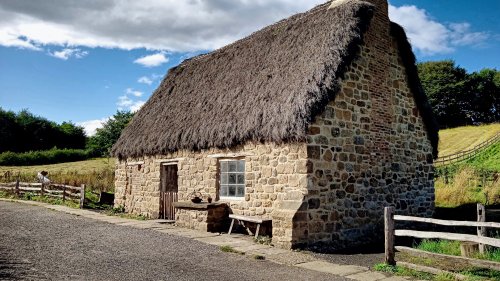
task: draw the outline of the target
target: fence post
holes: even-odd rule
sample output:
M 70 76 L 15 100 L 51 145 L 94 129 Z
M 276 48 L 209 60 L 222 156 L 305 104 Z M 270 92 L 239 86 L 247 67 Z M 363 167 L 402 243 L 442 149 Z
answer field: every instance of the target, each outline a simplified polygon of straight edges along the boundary
M 85 184 L 82 184 L 81 187 L 80 196 L 81 194 L 80 199 L 80 209 L 83 209 L 85 197 Z
M 385 260 L 386 264 L 392 265 L 396 265 L 395 258 L 395 247 L 394 242 L 395 244 L 394 225 L 394 207 L 384 207 L 384 223 L 385 245 Z
M 477 206 L 477 221 L 480 222 L 485 222 L 486 220 L 485 208 L 484 205 L 478 203 Z M 486 228 L 484 227 L 477 227 L 477 234 L 479 237 L 484 236 L 486 236 Z M 479 252 L 482 254 L 484 254 L 485 249 L 485 245 L 483 244 L 479 244 Z
M 44 185 L 45 185 L 42 179 L 41 188 L 41 196 L 45 195 L 44 194 Z
M 63 188 L 63 192 L 62 196 L 63 202 L 64 202 L 66 198 L 65 199 L 66 195 L 66 185 L 64 185 Z
M 15 190 L 16 197 L 17 195 L 18 197 L 20 192 L 19 189 L 19 176 L 16 181 Z

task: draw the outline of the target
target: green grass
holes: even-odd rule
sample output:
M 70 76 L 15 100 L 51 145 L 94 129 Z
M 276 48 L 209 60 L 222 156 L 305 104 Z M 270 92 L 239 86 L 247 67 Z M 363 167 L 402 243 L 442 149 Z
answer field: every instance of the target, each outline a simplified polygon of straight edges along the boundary
M 19 197 L 14 194 L 2 190 L 1 192 L 0 190 L 0 198 L 13 199 L 42 202 L 54 205 L 60 205 L 67 206 L 73 208 L 79 208 L 79 202 L 72 200 L 64 200 L 63 202 L 62 198 L 56 198 L 48 196 L 41 196 L 30 192 L 26 193 Z
M 407 276 L 412 277 L 423 280 L 437 280 L 434 275 L 428 273 L 416 271 L 415 270 L 400 266 L 397 265 L 395 266 L 388 265 L 384 263 L 379 263 L 374 266 L 374 269 L 377 271 L 389 273 L 399 276 Z
M 479 126 L 466 126 L 449 129 L 439 130 L 439 137 L 440 138 L 439 145 L 439 156 L 443 156 L 448 155 L 459 152 L 465 150 L 471 149 L 475 146 L 487 140 L 492 137 L 497 133 L 500 132 L 500 123 L 491 124 Z
M 458 241 L 436 240 L 438 241 L 432 240 L 424 240 L 415 248 L 425 251 L 436 253 L 451 255 L 460 256 L 461 252 L 460 251 L 460 242 Z
M 415 247 L 421 250 L 435 253 L 459 256 L 461 255 L 460 246 L 460 241 L 436 240 L 429 240 L 425 239 L 421 243 Z M 488 260 L 498 262 L 500 262 L 500 248 L 493 248 L 482 254 L 477 254 L 475 258 Z
M 48 171 L 50 175 L 50 173 L 65 171 L 77 171 L 81 173 L 91 172 L 95 170 L 110 169 L 114 169 L 115 162 L 115 158 L 97 158 L 89 160 L 63 163 L 42 165 L 22 166 L 0 166 L 0 174 L 3 174 L 7 172 L 11 172 L 14 177 L 18 172 L 23 173 L 36 173 L 42 170 Z
M 223 252 L 229 253 L 233 253 L 238 254 L 245 255 L 245 253 L 237 250 L 232 247 L 232 246 L 227 245 L 223 245 L 218 248 Z
M 388 265 L 384 263 L 374 265 L 374 269 L 377 271 L 389 273 L 399 276 L 403 276 L 415 278 L 419 280 L 444 281 L 453 281 L 457 280 L 453 274 L 447 273 L 443 273 L 435 275 L 433 274 L 418 271 L 401 266 L 398 265 L 394 266 Z M 473 269 L 463 270 L 456 273 L 466 276 L 465 281 L 479 281 L 496 280 L 500 280 L 500 272 L 486 269 L 471 268 Z
M 483 150 L 479 153 L 473 158 L 464 162 L 469 166 L 473 167 L 477 170 L 500 171 L 500 142 L 492 145 Z

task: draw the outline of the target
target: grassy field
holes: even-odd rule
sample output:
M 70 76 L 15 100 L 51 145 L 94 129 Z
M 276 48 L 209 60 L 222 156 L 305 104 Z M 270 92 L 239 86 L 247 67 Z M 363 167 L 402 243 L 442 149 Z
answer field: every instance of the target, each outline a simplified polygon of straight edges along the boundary
M 114 178 L 115 158 L 100 158 L 83 161 L 71 162 L 47 165 L 27 166 L 0 166 L 0 182 L 8 182 L 15 181 L 19 175 L 20 181 L 35 182 L 37 173 L 41 171 L 48 171 L 48 177 L 52 182 L 77 186 L 85 183 L 90 190 L 99 191 L 114 191 Z
M 61 163 L 55 164 L 42 165 L 28 166 L 0 166 L 0 173 L 2 174 L 8 171 L 14 172 L 29 173 L 33 173 L 36 175 L 37 172 L 44 170 L 49 172 L 72 171 L 78 171 L 82 173 L 89 172 L 89 171 L 107 169 L 109 168 L 114 169 L 115 162 L 115 158 L 98 158 L 82 161 Z
M 496 134 L 500 132 L 500 123 L 491 124 L 479 126 L 466 126 L 450 129 L 439 130 L 439 157 L 452 154 L 461 151 L 470 149 L 479 144 L 490 138 Z

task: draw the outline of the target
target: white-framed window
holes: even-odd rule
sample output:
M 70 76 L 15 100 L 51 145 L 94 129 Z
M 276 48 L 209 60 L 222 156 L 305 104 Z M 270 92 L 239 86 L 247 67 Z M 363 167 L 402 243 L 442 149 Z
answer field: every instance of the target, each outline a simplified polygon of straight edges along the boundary
M 219 162 L 220 167 L 219 180 L 219 194 L 221 198 L 234 199 L 240 199 L 244 198 L 245 194 L 245 160 L 235 159 L 220 159 Z

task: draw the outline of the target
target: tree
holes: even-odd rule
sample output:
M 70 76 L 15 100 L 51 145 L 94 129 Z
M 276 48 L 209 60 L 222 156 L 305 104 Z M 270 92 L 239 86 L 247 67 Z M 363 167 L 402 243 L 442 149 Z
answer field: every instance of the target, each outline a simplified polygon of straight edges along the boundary
M 443 61 L 427 62 L 417 64 L 422 85 L 432 107 L 437 120 L 441 127 L 453 127 L 472 123 L 472 119 L 468 116 L 467 106 L 468 108 L 467 99 L 468 97 L 466 87 L 467 75 L 466 70 L 455 65 L 454 61 L 448 60 Z
M 125 111 L 117 111 L 109 120 L 104 123 L 102 128 L 98 128 L 95 135 L 89 138 L 87 143 L 87 147 L 94 155 L 99 156 L 109 156 L 111 148 L 120 136 L 122 131 L 130 121 L 134 115 L 134 113 Z
M 492 123 L 500 120 L 500 81 L 495 81 L 495 79 L 500 78 L 498 70 L 492 69 L 484 69 L 480 71 L 472 73 L 469 77 L 468 81 L 469 109 L 469 114 L 475 123 Z
M 65 148 L 84 149 L 86 137 L 82 126 L 77 126 L 69 122 L 63 122 L 60 126 L 56 123 L 31 113 L 27 110 L 23 110 L 17 113 L 10 111 L 6 111 L 0 108 L 0 153 L 5 151 L 20 152 L 43 150 L 51 149 L 55 147 L 60 148 Z

